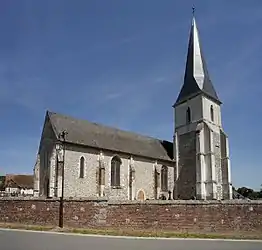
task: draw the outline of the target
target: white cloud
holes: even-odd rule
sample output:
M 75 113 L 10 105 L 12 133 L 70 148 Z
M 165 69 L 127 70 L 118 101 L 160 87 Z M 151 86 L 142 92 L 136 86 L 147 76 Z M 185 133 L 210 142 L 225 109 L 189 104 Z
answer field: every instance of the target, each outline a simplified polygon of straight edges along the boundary
M 105 98 L 105 99 L 110 100 L 116 99 L 122 96 L 122 94 L 120 93 L 110 93 L 106 95 Z

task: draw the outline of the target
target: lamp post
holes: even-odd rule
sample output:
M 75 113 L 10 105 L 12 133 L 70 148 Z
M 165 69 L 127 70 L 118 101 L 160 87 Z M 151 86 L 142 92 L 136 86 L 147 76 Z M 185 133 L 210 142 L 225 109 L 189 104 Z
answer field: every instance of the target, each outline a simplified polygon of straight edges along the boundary
M 69 134 L 65 130 L 60 133 L 59 134 L 59 141 L 57 147 L 57 148 L 61 149 L 61 141 L 62 143 L 63 152 L 62 167 L 62 178 L 61 195 L 60 199 L 59 216 L 59 227 L 62 228 L 63 228 L 63 224 L 64 208 L 64 179 L 65 161 L 65 149 L 66 135 Z
M 62 141 L 57 141 L 56 146 L 55 144 L 56 150 L 56 172 L 55 189 L 55 197 L 58 197 L 58 188 L 59 178 L 58 176 L 62 175 L 62 173 L 61 169 L 62 169 L 61 165 L 63 161 L 63 159 L 61 158 L 63 158 L 62 154 L 63 146 L 61 142 Z

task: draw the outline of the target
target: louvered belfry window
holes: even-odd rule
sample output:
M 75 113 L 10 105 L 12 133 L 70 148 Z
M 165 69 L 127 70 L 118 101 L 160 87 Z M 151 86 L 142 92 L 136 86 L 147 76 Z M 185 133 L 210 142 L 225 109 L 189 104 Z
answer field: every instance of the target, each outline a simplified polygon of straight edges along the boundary
M 211 120 L 213 123 L 214 119 L 214 110 L 212 104 L 210 107 L 210 114 Z
M 111 186 L 115 187 L 119 187 L 120 185 L 120 173 L 121 159 L 119 157 L 115 156 L 111 161 Z
M 191 111 L 189 107 L 188 106 L 186 113 L 186 122 L 187 124 L 191 123 Z

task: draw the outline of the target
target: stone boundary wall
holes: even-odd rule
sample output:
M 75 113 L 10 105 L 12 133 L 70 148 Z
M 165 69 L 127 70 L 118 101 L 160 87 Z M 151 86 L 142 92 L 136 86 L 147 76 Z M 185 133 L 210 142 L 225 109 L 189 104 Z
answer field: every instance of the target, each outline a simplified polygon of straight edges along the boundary
M 213 233 L 262 234 L 262 201 L 247 201 L 243 200 L 221 201 L 210 201 L 180 200 L 169 201 L 155 200 L 142 202 L 134 201 L 128 201 L 124 202 L 93 199 L 88 200 L 80 199 L 64 200 L 64 225 L 67 227 L 86 228 L 103 229 L 147 230 L 152 231 L 164 231 L 200 233 Z M 49 225 L 58 226 L 59 212 L 59 207 L 60 201 L 56 199 L 20 198 L 0 198 L 0 223 L 19 223 L 31 225 Z

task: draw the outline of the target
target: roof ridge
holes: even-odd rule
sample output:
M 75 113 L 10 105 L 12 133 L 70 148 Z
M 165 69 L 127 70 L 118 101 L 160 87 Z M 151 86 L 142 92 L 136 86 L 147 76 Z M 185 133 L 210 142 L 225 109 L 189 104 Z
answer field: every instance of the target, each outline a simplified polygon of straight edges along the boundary
M 53 115 L 57 115 L 64 118 L 72 120 L 72 119 L 81 122 L 85 122 L 90 124 L 95 125 L 112 130 L 113 130 L 117 132 L 123 132 L 130 135 L 146 138 L 153 140 L 157 140 L 161 142 L 163 141 L 167 141 L 169 140 L 165 140 L 154 137 L 148 135 L 144 135 L 139 133 L 128 130 L 122 129 L 118 127 L 114 127 L 110 125 L 106 125 L 98 122 L 95 122 L 81 118 L 78 118 L 73 116 L 48 110 L 47 112 L 50 116 L 51 117 Z
M 114 127 L 108 125 L 104 125 L 100 123 L 94 122 L 55 112 L 48 111 L 49 121 L 52 128 L 59 133 L 64 130 L 67 130 L 68 134 L 66 140 L 67 142 L 90 147 L 114 151 L 116 152 L 152 158 L 153 159 L 172 160 L 173 154 L 171 146 L 173 143 L 167 140 L 162 140 L 149 136 Z

